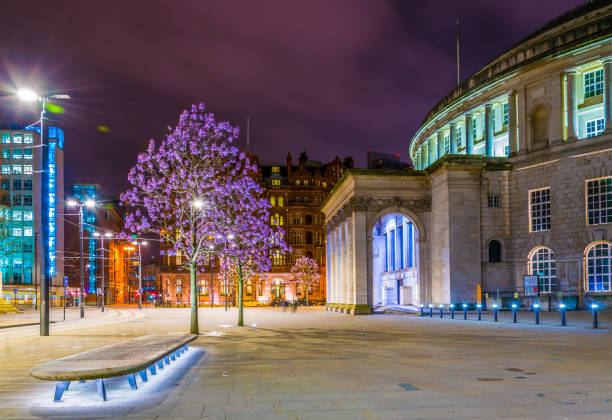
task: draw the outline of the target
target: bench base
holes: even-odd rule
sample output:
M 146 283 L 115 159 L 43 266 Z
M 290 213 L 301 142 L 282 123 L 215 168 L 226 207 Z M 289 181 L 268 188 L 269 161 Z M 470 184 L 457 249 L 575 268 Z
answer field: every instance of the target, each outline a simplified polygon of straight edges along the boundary
M 152 363 L 148 368 L 152 376 L 157 374 L 156 369 L 156 365 L 160 370 L 164 368 L 164 360 L 168 366 L 170 364 L 170 360 L 175 361 L 177 357 L 184 353 L 188 350 L 188 345 L 185 344 L 167 356 Z M 53 401 L 55 402 L 60 402 L 65 391 L 67 391 L 70 385 L 71 381 L 57 381 Z M 104 379 L 95 379 L 95 381 L 99 397 L 103 401 L 107 401 L 106 385 Z M 131 373 L 133 374 L 126 375 L 130 388 L 135 390 L 138 388 L 136 378 L 136 373 Z M 143 383 L 148 382 L 148 378 L 146 369 L 138 372 Z M 87 381 L 79 380 L 80 383 L 84 383 Z

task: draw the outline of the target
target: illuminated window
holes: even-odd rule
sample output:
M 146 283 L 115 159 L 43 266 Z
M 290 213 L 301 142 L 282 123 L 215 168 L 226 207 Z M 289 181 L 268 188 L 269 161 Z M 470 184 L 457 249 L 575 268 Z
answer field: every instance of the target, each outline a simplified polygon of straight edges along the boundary
M 309 181 L 308 183 L 308 180 L 304 180 L 304 185 L 308 185 Z
M 13 167 L 13 174 L 22 174 L 23 172 L 23 168 L 21 164 L 14 164 Z
M 593 292 L 604 292 L 612 290 L 611 284 L 612 252 L 610 243 L 606 242 L 593 244 L 589 247 L 586 255 L 587 271 L 587 290 Z
M 24 149 L 23 154 L 23 159 L 30 160 L 34 159 L 33 158 L 33 153 L 32 149 Z
M 275 166 L 273 167 L 272 168 L 272 173 L 279 173 L 280 171 L 280 167 L 276 166 Z
M 603 118 L 592 120 L 586 122 L 586 137 L 588 138 L 600 135 L 604 130 L 605 128 L 605 123 Z
M 15 159 L 21 159 L 22 157 L 22 149 L 13 149 L 12 154 L 12 158 Z
M 31 211 L 24 211 L 23 214 L 23 220 L 26 221 L 32 221 L 33 219 L 33 212 Z
M 456 130 L 457 148 L 462 147 L 462 127 L 460 127 L 458 126 Z
M 23 142 L 23 138 L 21 133 L 17 133 L 13 135 L 13 143 L 16 144 L 22 144 Z
M 10 149 L 3 149 L 2 152 L 2 158 L 5 159 L 10 159 Z
M 544 189 L 533 190 L 529 192 L 530 226 L 530 231 L 534 232 L 550 230 L 551 226 L 550 213 L 550 188 L 542 188 Z
M 295 184 L 298 185 L 300 185 L 300 180 L 295 180 Z
M 25 164 L 27 165 L 23 165 L 23 173 L 29 175 L 33 173 L 33 166 L 30 164 Z
M 529 260 L 529 275 L 538 275 L 539 283 L 539 291 L 544 293 L 553 291 L 556 279 L 556 263 L 554 254 L 550 248 L 540 247 L 531 252 Z
M 6 132 L 3 132 L 2 135 L 2 143 L 5 144 L 10 144 L 11 142 L 11 140 L 10 133 Z
M 33 229 L 31 227 L 28 227 L 24 228 L 24 236 L 27 237 L 31 237 L 33 233 Z
M 276 205 L 275 202 L 275 197 L 270 197 L 270 203 L 272 204 L 270 205 L 274 207 Z
M 612 222 L 612 177 L 592 180 L 587 180 L 586 191 L 587 221 L 588 225 L 606 224 Z
M 447 154 L 450 152 L 450 139 L 449 135 L 445 135 L 444 138 L 444 153 Z
M 21 237 L 22 235 L 22 228 L 21 228 L 16 227 L 12 229 L 12 236 L 15 237 Z
M 325 189 L 327 187 L 327 183 L 325 182 L 322 183 L 322 184 Z
M 272 180 L 272 185 L 278 186 L 279 184 L 280 186 L 280 180 L 276 179 Z
M 18 221 L 19 221 L 23 220 L 23 216 L 22 211 L 17 210 L 13 210 L 13 220 Z
M 478 139 L 477 132 L 477 120 L 475 116 L 472 121 L 472 129 L 473 139 L 474 141 Z
M 603 93 L 603 69 L 592 71 L 584 74 L 584 97 L 587 98 L 599 95 Z
M 509 124 L 509 119 L 508 104 L 506 101 L 503 105 L 503 125 L 506 126 Z
M 33 142 L 33 134 L 31 133 L 25 133 L 24 136 L 24 144 L 32 144 Z
M 278 197 L 278 205 L 279 207 L 283 207 L 284 204 L 283 197 Z
M 280 216 L 279 220 L 278 218 L 279 222 L 279 225 L 282 226 L 284 225 L 284 216 Z

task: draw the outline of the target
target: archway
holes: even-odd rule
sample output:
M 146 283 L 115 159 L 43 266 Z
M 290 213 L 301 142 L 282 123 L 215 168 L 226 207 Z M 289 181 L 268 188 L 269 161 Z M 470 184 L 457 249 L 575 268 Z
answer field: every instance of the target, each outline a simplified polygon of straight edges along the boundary
M 372 233 L 372 266 L 373 270 L 372 297 L 373 306 L 403 305 L 405 306 L 418 305 L 420 301 L 418 259 L 418 231 L 413 221 L 408 217 L 399 213 L 388 213 L 378 219 L 374 225 Z

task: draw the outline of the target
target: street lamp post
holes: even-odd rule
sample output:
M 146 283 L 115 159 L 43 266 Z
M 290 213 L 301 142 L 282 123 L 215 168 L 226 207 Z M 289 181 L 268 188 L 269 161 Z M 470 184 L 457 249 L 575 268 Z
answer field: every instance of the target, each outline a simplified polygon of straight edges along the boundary
M 139 240 L 135 240 L 131 243 L 138 246 L 138 259 L 139 263 L 138 276 L 138 291 L 139 289 L 138 298 L 138 309 L 141 310 L 142 308 L 142 291 L 143 293 L 142 284 L 142 264 L 141 245 L 145 245 L 148 243 L 145 241 Z
M 49 336 L 49 304 L 50 284 L 51 280 L 50 275 L 49 234 L 49 212 L 50 208 L 49 195 L 50 172 L 49 171 L 49 153 L 48 148 L 49 144 L 46 123 L 48 119 L 46 111 L 46 103 L 51 99 L 61 99 L 65 100 L 70 99 L 70 96 L 65 94 L 57 94 L 46 96 L 40 96 L 30 89 L 22 89 L 17 92 L 18 99 L 27 102 L 33 102 L 37 100 L 41 103 L 40 125 L 41 147 L 41 204 L 41 222 L 42 230 L 41 237 L 43 252 L 40 288 L 40 336 Z
M 95 202 L 91 199 L 87 199 L 84 203 L 79 200 L 72 199 L 67 202 L 68 206 L 72 207 L 77 206 L 79 207 L 79 234 L 80 256 L 80 296 L 79 300 L 80 314 L 80 318 L 84 318 L 84 273 L 83 250 L 83 207 L 93 208 L 95 206 Z M 42 304 L 41 309 L 42 311 Z
M 102 295 L 101 308 L 101 312 L 105 312 L 105 300 L 106 296 L 105 285 L 105 258 L 104 239 L 105 237 L 109 238 L 113 236 L 113 234 L 109 232 L 102 234 L 98 232 L 94 232 L 94 237 L 100 237 L 101 241 L 101 257 L 102 261 L 101 284 Z

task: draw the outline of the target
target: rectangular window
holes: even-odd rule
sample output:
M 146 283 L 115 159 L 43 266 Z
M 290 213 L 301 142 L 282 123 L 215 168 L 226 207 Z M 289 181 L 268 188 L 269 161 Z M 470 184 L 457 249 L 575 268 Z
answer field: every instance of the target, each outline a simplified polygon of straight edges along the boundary
M 391 271 L 395 271 L 396 269 L 396 256 L 395 252 L 396 248 L 395 245 L 396 239 L 395 230 L 392 230 L 390 233 L 391 250 L 390 253 L 390 267 Z
M 10 159 L 10 149 L 3 149 L 2 152 L 2 158 L 5 159 Z
M 551 226 L 550 207 L 550 188 L 542 188 L 544 189 L 533 190 L 529 192 L 530 223 L 530 231 L 534 232 L 550 230 Z
M 23 168 L 21 164 L 14 164 L 13 167 L 13 174 L 22 174 L 23 172 Z
M 27 175 L 31 175 L 33 172 L 33 166 L 30 164 L 25 164 L 27 165 L 23 165 L 23 173 Z
M 457 145 L 458 148 L 462 147 L 462 127 L 457 127 L 456 131 Z
M 12 158 L 15 159 L 22 159 L 22 149 L 13 149 L 12 154 Z
M 389 271 L 389 267 L 388 263 L 389 259 L 388 254 L 388 237 L 387 233 L 384 234 L 385 252 L 385 264 L 384 271 L 387 272 Z
M 280 185 L 280 180 L 276 179 L 275 179 L 273 180 L 272 181 L 272 185 L 276 186 Z
M 505 145 L 504 148 L 504 156 L 509 156 L 510 150 L 509 145 Z
M 10 190 L 10 180 L 2 180 L 1 183 L 1 189 L 6 191 Z
M 14 195 L 12 200 L 13 204 L 13 205 L 17 206 L 21 205 L 22 201 L 22 196 L 20 195 Z
M 24 149 L 23 154 L 23 159 L 28 160 L 32 160 L 33 158 L 33 153 L 32 149 Z
M 32 144 L 33 142 L 33 134 L 31 133 L 25 133 L 24 136 L 24 144 Z
M 399 269 L 401 269 L 405 268 L 404 263 L 404 245 L 403 226 L 398 226 L 397 229 L 397 245 L 399 256 L 400 261 L 399 262 Z
M 22 144 L 23 142 L 23 138 L 21 133 L 17 133 L 13 135 L 13 143 L 16 144 Z
M 275 166 L 273 167 L 272 168 L 272 173 L 279 173 L 280 171 L 280 167 L 276 166 Z
M 449 154 L 450 152 L 450 138 L 447 134 L 445 137 L 444 135 L 444 148 L 445 154 Z
M 32 190 L 32 180 L 24 180 L 23 183 L 23 189 L 26 190 Z
M 2 132 L 2 143 L 5 144 L 10 144 L 11 142 L 11 140 L 10 133 L 6 132 Z
M 24 236 L 27 237 L 31 237 L 33 234 L 33 228 L 29 227 L 25 227 L 24 230 Z
M 23 220 L 23 216 L 22 211 L 17 210 L 13 210 L 13 220 L 15 221 L 19 221 Z
M 21 190 L 22 185 L 21 180 L 13 180 L 13 184 L 12 189 L 15 190 Z
M 10 165 L 6 164 L 2 164 L 4 165 L 1 165 L 1 173 L 5 175 L 9 175 L 10 173 Z
M 488 207 L 491 208 L 499 208 L 500 206 L 500 196 L 498 195 L 488 195 Z
M 22 235 L 22 228 L 17 228 L 17 227 L 12 229 L 12 236 L 15 237 L 21 237 Z
M 31 211 L 24 211 L 23 214 L 23 220 L 26 221 L 32 221 L 33 219 L 33 212 Z
M 31 206 L 33 205 L 32 196 L 30 195 L 24 195 L 24 206 Z
M 586 137 L 588 138 L 600 135 L 604 130 L 605 128 L 605 123 L 603 118 L 592 120 L 586 122 Z
M 478 138 L 477 133 L 477 120 L 475 116 L 472 121 L 472 125 L 473 139 L 475 142 Z
M 506 101 L 503 105 L 503 124 L 504 126 L 508 126 L 509 122 L 509 115 L 508 108 L 508 104 Z
M 23 252 L 25 253 L 29 253 L 33 252 L 33 245 L 30 243 L 24 243 L 23 246 Z
M 605 224 L 612 222 L 612 177 L 592 180 L 587 180 L 586 191 L 587 220 L 589 225 Z
M 584 97 L 587 98 L 599 95 L 603 93 L 603 69 L 592 71 L 584 74 Z

